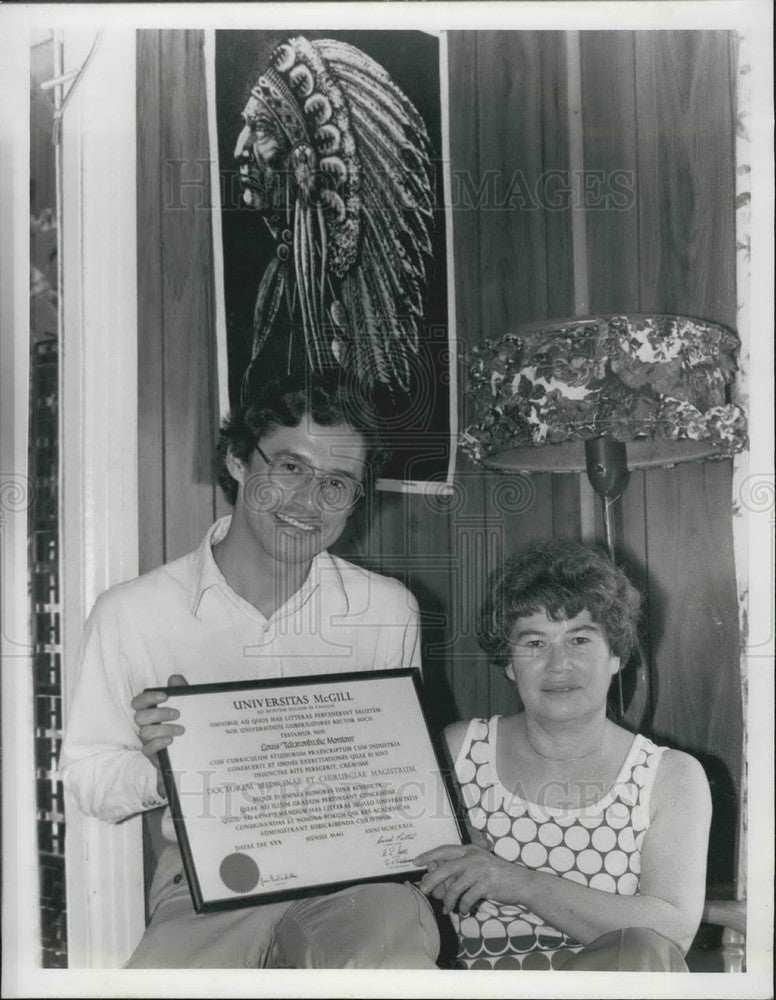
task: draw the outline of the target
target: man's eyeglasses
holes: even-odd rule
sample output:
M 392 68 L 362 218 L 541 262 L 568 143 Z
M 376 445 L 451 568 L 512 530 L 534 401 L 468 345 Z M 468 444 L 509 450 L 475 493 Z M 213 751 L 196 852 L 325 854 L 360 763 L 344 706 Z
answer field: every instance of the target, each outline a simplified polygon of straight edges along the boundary
M 292 455 L 282 454 L 270 459 L 257 444 L 255 448 L 268 467 L 268 480 L 287 492 L 296 492 L 306 487 L 313 479 L 317 480 L 315 498 L 317 504 L 324 510 L 342 512 L 354 506 L 365 493 L 362 483 L 346 474 L 320 470 Z

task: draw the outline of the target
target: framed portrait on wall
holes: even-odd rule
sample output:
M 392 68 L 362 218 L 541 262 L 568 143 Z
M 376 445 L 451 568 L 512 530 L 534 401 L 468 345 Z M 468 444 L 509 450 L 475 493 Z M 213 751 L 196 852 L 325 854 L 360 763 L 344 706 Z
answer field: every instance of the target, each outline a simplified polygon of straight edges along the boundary
M 409 30 L 284 30 L 212 30 L 206 38 L 212 182 L 221 199 L 213 223 L 220 398 L 222 414 L 250 387 L 294 371 L 340 371 L 377 403 L 393 457 L 378 487 L 420 493 L 448 489 L 455 460 L 456 420 L 454 311 L 449 196 L 445 35 Z

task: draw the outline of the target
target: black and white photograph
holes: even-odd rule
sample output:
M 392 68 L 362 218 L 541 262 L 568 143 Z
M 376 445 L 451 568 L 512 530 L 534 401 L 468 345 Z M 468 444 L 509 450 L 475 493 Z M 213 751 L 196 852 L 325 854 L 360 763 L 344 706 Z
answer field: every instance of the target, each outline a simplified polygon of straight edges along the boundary
M 3 997 L 771 997 L 773 973 L 774 554 L 776 550 L 773 423 L 774 205 L 772 6 L 764 0 L 539 3 L 5 4 L 0 7 L 0 597 Z

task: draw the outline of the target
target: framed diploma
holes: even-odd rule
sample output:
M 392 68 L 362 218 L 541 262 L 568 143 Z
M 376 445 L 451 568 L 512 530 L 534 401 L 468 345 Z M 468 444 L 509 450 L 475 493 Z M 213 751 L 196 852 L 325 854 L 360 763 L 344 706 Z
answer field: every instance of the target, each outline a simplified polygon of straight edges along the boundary
M 453 795 L 421 708 L 419 672 L 399 669 L 255 682 L 240 682 L 166 688 L 166 707 L 178 708 L 184 731 L 159 756 L 172 815 L 196 912 L 206 912 L 331 891 L 357 882 L 419 878 L 422 872 L 411 859 L 433 846 L 464 842 Z

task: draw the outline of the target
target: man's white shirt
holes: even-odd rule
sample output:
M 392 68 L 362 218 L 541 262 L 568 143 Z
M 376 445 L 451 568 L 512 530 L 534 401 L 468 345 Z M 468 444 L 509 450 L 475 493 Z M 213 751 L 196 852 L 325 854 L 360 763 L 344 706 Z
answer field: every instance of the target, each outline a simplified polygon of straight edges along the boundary
M 157 794 L 157 771 L 144 755 L 131 704 L 132 698 L 146 688 L 165 687 L 170 674 L 182 674 L 190 684 L 269 679 L 420 666 L 418 607 L 413 595 L 398 581 L 360 568 L 325 551 L 316 556 L 304 585 L 268 619 L 227 584 L 214 559 L 211 546 L 225 536 L 231 519 L 226 516 L 211 526 L 197 551 L 132 580 L 112 587 L 99 597 L 85 626 L 74 698 L 67 722 L 60 761 L 60 777 L 85 813 L 113 822 L 166 802 Z

